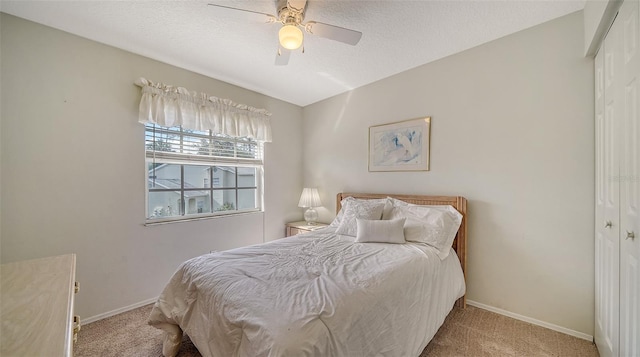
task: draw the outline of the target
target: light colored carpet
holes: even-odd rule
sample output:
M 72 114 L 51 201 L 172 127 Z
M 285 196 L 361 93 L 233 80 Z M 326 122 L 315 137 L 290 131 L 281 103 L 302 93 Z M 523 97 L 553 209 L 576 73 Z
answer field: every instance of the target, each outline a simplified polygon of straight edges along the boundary
M 590 342 L 477 308 L 469 306 L 465 309 L 454 308 L 436 335 L 419 357 L 434 356 L 467 356 L 471 357 L 490 356 L 525 356 L 598 357 L 597 348 Z M 79 332 L 78 341 L 74 348 L 74 357 L 115 356 L 157 357 L 162 355 L 162 332 L 146 324 L 151 305 L 143 307 L 83 326 Z M 197 357 L 201 356 L 189 339 L 185 336 L 178 357 Z

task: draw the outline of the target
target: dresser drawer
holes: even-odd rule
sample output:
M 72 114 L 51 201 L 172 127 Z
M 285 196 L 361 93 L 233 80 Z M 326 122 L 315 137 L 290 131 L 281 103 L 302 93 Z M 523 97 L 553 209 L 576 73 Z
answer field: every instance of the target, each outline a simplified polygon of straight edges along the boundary
M 289 232 L 288 236 L 298 235 L 297 234 L 308 232 L 307 231 L 299 229 L 300 228 L 290 227 L 289 228 Z
M 321 223 L 317 223 L 310 225 L 306 223 L 308 222 L 302 221 L 292 222 L 286 224 L 285 236 L 291 236 L 304 233 L 310 232 L 327 226 L 327 224 Z

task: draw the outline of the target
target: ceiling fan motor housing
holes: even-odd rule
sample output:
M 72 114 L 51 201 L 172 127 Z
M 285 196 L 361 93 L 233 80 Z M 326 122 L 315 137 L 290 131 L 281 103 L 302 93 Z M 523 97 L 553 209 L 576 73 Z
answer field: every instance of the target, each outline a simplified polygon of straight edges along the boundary
M 301 25 L 304 18 L 304 14 L 307 5 L 305 1 L 303 9 L 298 9 L 292 4 L 287 0 L 277 0 L 277 5 L 278 21 L 285 25 L 292 25 L 297 26 Z

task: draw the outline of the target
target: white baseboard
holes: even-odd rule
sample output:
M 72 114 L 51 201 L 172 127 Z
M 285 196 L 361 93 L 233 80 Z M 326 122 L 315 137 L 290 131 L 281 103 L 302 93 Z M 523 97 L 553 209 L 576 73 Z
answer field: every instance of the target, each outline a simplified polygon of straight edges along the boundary
M 81 321 L 83 325 L 89 324 L 89 323 L 104 319 L 115 315 L 135 309 L 155 302 L 158 297 L 153 297 L 155 298 L 148 299 L 128 306 L 117 309 L 104 313 L 94 316 L 87 318 L 83 318 Z
M 553 324 L 522 315 L 467 299 L 467 304 L 502 315 L 543 327 L 559 332 L 592 342 L 593 340 L 593 336 Z M 153 303 L 157 300 L 157 296 L 134 304 L 84 319 L 82 319 L 82 324 L 88 324 L 100 320 L 125 312 Z
M 521 315 L 498 308 L 480 303 L 472 300 L 467 300 L 467 304 L 486 310 L 509 317 L 553 330 L 559 332 L 592 342 L 593 340 L 593 336 L 580 332 L 546 322 L 529 317 Z

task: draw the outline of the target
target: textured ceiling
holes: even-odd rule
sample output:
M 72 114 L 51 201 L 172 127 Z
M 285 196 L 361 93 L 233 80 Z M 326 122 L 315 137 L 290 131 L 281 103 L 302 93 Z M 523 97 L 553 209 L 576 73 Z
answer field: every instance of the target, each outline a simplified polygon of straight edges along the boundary
M 516 0 L 414 1 L 328 0 L 308 2 L 305 21 L 313 20 L 360 31 L 364 34 L 356 47 L 309 35 L 305 36 L 305 53 L 293 52 L 287 66 L 274 66 L 279 25 L 262 23 L 241 13 L 206 5 L 210 3 L 275 14 L 275 1 L 99 1 L 87 0 L 65 1 L 2 1 L 0 11 L 46 25 L 221 80 L 295 104 L 304 106 L 392 75 L 573 12 L 584 9 L 585 0 L 526 1 Z M 163 78 L 150 78 L 159 82 Z

